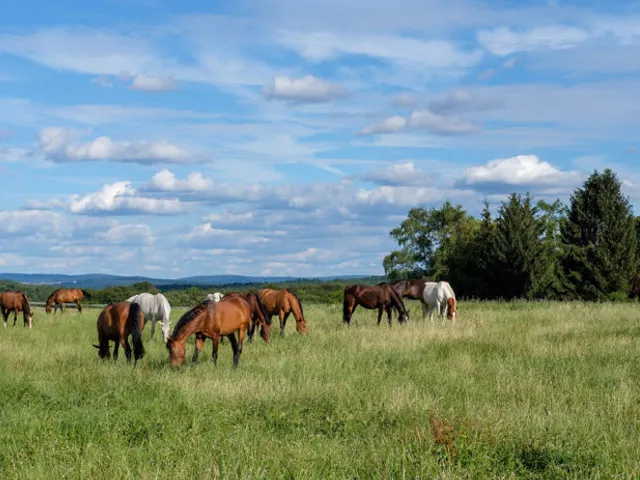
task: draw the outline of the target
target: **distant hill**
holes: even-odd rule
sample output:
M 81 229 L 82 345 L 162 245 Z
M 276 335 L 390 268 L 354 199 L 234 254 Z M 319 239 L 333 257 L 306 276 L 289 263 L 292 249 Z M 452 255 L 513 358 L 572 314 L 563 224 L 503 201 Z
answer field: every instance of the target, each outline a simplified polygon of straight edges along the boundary
M 207 286 L 241 284 L 272 283 L 287 282 L 299 280 L 313 280 L 328 281 L 340 279 L 361 278 L 371 277 L 367 275 L 353 275 L 312 278 L 286 277 L 256 277 L 236 275 L 205 275 L 171 279 L 154 278 L 141 276 L 124 276 L 97 274 L 68 275 L 62 274 L 33 274 L 11 273 L 0 273 L 0 280 L 5 280 L 34 285 L 42 284 L 47 285 L 57 285 L 65 287 L 77 287 L 97 289 L 113 286 L 124 286 L 142 282 L 149 282 L 156 286 L 188 285 L 197 286 Z

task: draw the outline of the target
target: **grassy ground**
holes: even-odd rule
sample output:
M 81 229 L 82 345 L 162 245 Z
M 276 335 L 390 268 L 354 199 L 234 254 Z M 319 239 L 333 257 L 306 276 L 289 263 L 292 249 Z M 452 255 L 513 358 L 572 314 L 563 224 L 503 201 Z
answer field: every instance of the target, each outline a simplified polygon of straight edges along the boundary
M 159 328 L 153 341 L 148 341 L 149 325 L 143 333 L 148 354 L 135 369 L 126 364 L 123 351 L 117 363 L 99 361 L 95 348 L 97 310 L 53 316 L 37 311 L 32 332 L 21 327 L 0 329 L 0 477 L 9 478 L 527 478 L 639 478 L 640 474 L 640 344 L 639 306 L 633 305 L 462 303 L 457 325 L 421 322 L 416 304 L 411 305 L 412 320 L 408 326 L 375 326 L 375 312 L 358 310 L 349 330 L 342 325 L 340 307 L 305 306 L 311 334 L 299 337 L 291 320 L 286 335 L 267 346 L 259 339 L 245 346 L 238 370 L 233 370 L 230 344 L 222 344 L 217 369 L 210 362 L 211 342 L 207 343 L 198 363 L 172 372 Z M 182 312 L 174 311 L 173 325 Z

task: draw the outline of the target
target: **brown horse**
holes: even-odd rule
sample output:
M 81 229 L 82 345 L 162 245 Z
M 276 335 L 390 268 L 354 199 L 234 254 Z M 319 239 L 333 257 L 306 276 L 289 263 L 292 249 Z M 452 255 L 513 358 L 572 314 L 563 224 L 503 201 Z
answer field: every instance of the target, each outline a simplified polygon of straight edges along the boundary
M 139 359 L 143 357 L 145 353 L 142 341 L 141 333 L 144 326 L 144 315 L 140 307 L 137 303 L 121 302 L 123 303 L 109 304 L 105 306 L 98 319 L 97 326 L 99 345 L 92 345 L 99 349 L 99 357 L 103 359 L 111 358 L 110 352 L 109 341 L 114 341 L 115 343 L 113 354 L 113 359 L 117 361 L 119 345 L 123 345 L 127 362 L 131 362 L 132 349 L 128 341 L 129 334 L 132 338 L 133 348 L 133 354 L 135 359 L 134 366 Z
M 409 321 L 409 315 L 401 298 L 389 284 L 384 283 L 374 286 L 369 286 L 360 284 L 356 284 L 345 287 L 344 291 L 343 310 L 343 321 L 350 325 L 352 315 L 358 305 L 368 309 L 378 309 L 378 325 L 380 325 L 384 309 L 387 313 L 390 327 L 392 323 L 392 315 L 391 311 L 394 307 L 398 314 L 398 323 L 404 323 Z
M 0 309 L 2 313 L 4 321 L 4 327 L 6 328 L 9 315 L 12 311 L 14 314 L 14 326 L 16 325 L 18 313 L 21 311 L 23 312 L 23 318 L 24 326 L 28 326 L 31 330 L 32 326 L 32 313 L 27 295 L 22 292 L 16 291 L 10 291 L 6 292 L 0 293 Z
M 258 293 L 252 290 L 246 293 L 234 292 L 225 294 L 220 301 L 226 301 L 232 298 L 238 297 L 244 299 L 250 306 L 252 314 L 252 322 L 250 330 L 248 332 L 249 343 L 251 343 L 256 328 L 259 323 L 260 327 L 260 334 L 264 341 L 268 344 L 270 343 L 270 337 L 272 321 L 272 317 L 269 315 L 265 306 L 262 302 Z
M 76 303 L 79 312 L 83 311 L 82 310 L 81 302 L 84 296 L 90 299 L 90 295 L 84 290 L 75 288 L 73 289 L 59 288 L 52 293 L 47 300 L 45 308 L 46 313 L 51 313 L 51 306 L 54 305 L 54 314 L 59 307 L 63 313 L 64 309 L 64 303 Z
M 296 329 L 301 335 L 308 334 L 307 322 L 304 316 L 301 302 L 296 294 L 284 288 L 279 290 L 265 289 L 259 291 L 260 298 L 266 309 L 270 319 L 275 315 L 279 315 L 280 325 L 280 335 L 283 336 L 287 318 L 293 313 L 296 323 Z
M 183 315 L 176 325 L 172 334 L 167 340 L 166 345 L 169 351 L 171 366 L 178 367 L 183 363 L 185 355 L 185 341 L 191 335 L 196 333 L 195 349 L 193 360 L 195 362 L 206 338 L 211 338 L 213 342 L 213 350 L 212 357 L 215 365 L 217 363 L 218 349 L 220 337 L 224 335 L 230 340 L 233 350 L 233 357 L 234 367 L 238 365 L 245 335 L 251 324 L 252 311 L 249 305 L 243 298 L 235 297 L 223 302 L 204 301 Z M 238 340 L 234 335 L 238 331 Z
M 423 294 L 427 280 L 425 279 L 408 279 L 406 280 L 401 280 L 395 281 L 389 284 L 400 297 L 420 301 L 422 309 L 422 318 L 425 319 L 427 315 L 427 306 L 424 300 Z

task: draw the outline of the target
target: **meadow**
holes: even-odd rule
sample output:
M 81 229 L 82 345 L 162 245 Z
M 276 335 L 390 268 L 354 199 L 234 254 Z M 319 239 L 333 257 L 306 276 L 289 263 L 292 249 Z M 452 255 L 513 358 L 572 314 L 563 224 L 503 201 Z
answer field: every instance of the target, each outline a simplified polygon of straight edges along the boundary
M 341 306 L 305 305 L 310 335 L 301 337 L 290 319 L 284 338 L 274 335 L 270 346 L 258 338 L 245 346 L 238 369 L 233 369 L 229 341 L 221 345 L 217 368 L 211 362 L 211 342 L 206 343 L 198 364 L 190 365 L 194 339 L 190 339 L 185 365 L 178 372 L 171 369 L 159 329 L 149 342 L 150 325 L 143 332 L 147 354 L 136 367 L 127 365 L 122 350 L 117 363 L 100 361 L 95 350 L 97 309 L 48 316 L 36 309 L 32 332 L 19 326 L 0 330 L 0 477 L 17 478 L 517 478 L 639 478 L 640 474 L 640 306 L 631 304 L 461 302 L 457 324 L 421 321 L 417 304 L 409 301 L 411 320 L 407 326 L 376 326 L 376 312 L 357 309 L 350 329 L 341 324 Z M 172 326 L 185 310 L 173 309 Z

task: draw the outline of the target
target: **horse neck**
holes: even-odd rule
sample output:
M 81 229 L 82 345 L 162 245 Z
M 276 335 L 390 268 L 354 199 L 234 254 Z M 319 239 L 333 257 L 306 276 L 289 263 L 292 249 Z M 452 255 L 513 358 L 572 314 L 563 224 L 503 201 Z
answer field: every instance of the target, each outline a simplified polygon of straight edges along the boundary
M 22 296 L 22 307 L 24 312 L 28 315 L 32 314 L 31 313 L 30 308 L 30 303 L 28 298 L 26 294 L 23 293 Z
M 294 295 L 290 293 L 289 294 L 289 302 L 295 319 L 298 321 L 302 320 L 304 317 L 301 304 L 298 298 Z
M 398 294 L 396 293 L 394 289 L 390 287 L 389 290 L 389 297 L 392 304 L 394 306 L 398 313 L 407 313 L 406 309 Z

